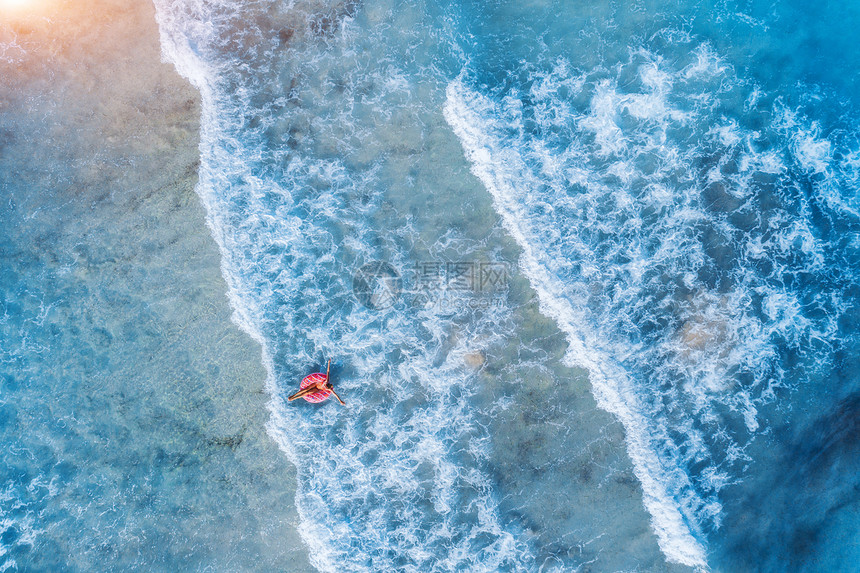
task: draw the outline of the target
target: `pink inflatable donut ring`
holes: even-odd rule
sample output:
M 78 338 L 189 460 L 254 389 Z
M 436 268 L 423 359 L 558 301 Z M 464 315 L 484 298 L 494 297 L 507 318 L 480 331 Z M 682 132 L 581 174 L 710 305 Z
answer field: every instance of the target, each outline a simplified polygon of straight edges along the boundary
M 307 401 L 313 403 L 319 403 L 324 401 L 330 397 L 332 393 L 331 390 L 326 389 L 322 390 L 319 390 L 302 397 Z M 303 389 L 309 386 L 314 385 L 318 382 L 326 380 L 326 374 L 317 372 L 319 373 L 314 373 L 307 376 L 301 381 L 300 388 Z

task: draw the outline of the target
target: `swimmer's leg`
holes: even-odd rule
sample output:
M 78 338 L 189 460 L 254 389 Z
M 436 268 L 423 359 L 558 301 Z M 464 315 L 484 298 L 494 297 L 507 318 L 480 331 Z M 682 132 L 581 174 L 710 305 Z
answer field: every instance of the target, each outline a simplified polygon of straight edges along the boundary
M 314 384 L 306 387 L 300 390 L 292 395 L 288 397 L 288 401 L 292 401 L 296 399 L 301 398 L 305 396 L 313 393 L 319 391 L 319 388 Z

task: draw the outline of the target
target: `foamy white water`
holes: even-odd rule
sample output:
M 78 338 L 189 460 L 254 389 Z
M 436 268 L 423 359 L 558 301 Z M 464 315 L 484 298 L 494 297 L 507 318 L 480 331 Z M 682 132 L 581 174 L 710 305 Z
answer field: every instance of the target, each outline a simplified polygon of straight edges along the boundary
M 549 69 L 531 71 L 528 92 L 510 91 L 485 95 L 468 86 L 468 71 L 448 85 L 445 118 L 459 137 L 474 172 L 491 194 L 508 230 L 524 250 L 520 265 L 540 297 L 542 311 L 556 320 L 569 340 L 568 362 L 588 369 L 597 402 L 624 424 L 628 447 L 660 545 L 669 561 L 706 568 L 705 536 L 721 526 L 720 490 L 742 478 L 742 469 L 749 461 L 744 444 L 766 429 L 758 414 L 758 405 L 770 403 L 785 380 L 780 358 L 783 347 L 835 339 L 837 302 L 780 284 L 782 276 L 823 271 L 825 245 L 806 220 L 789 214 L 786 207 L 799 199 L 788 174 L 795 166 L 822 174 L 831 169 L 830 144 L 798 129 L 785 130 L 786 110 L 776 107 L 776 146 L 761 145 L 762 134 L 719 116 L 720 102 L 747 88 L 707 45 L 690 48 L 684 64 L 670 64 L 646 49 L 630 49 L 629 60 L 611 68 L 580 72 L 561 59 Z M 762 224 L 769 228 L 767 245 L 753 229 Z M 817 189 L 843 188 L 841 180 L 832 179 Z M 840 209 L 847 209 L 840 199 L 826 199 Z
M 589 369 L 595 396 L 600 406 L 618 417 L 625 427 L 628 450 L 645 493 L 645 504 L 653 519 L 653 526 L 659 538 L 661 547 L 670 560 L 693 566 L 705 566 L 704 549 L 691 532 L 680 507 L 668 489 L 689 487 L 689 482 L 683 474 L 674 477 L 664 469 L 651 444 L 653 437 L 638 398 L 627 375 L 607 351 L 601 349 L 598 336 L 584 334 L 579 325 L 586 323 L 586 317 L 573 306 L 564 295 L 566 288 L 548 269 L 554 265 L 548 254 L 534 247 L 538 240 L 523 223 L 527 215 L 517 198 L 515 186 L 526 189 L 540 185 L 539 181 L 529 180 L 527 168 L 517 154 L 503 148 L 495 132 L 501 125 L 487 126 L 487 121 L 493 121 L 496 109 L 487 98 L 469 90 L 458 80 L 450 84 L 444 115 L 461 140 L 474 172 L 492 194 L 509 231 L 523 248 L 522 267 L 541 297 L 541 311 L 556 320 L 567 335 L 571 346 L 568 352 L 569 363 Z
M 320 76 L 292 86 L 291 98 L 308 98 L 303 105 L 292 107 L 287 97 L 263 98 L 273 74 L 278 90 L 277 68 L 278 58 L 269 52 L 257 70 L 245 70 L 212 47 L 228 38 L 242 13 L 230 14 L 231 6 L 176 4 L 158 6 L 167 56 L 201 89 L 203 114 L 199 192 L 223 255 L 223 269 L 238 324 L 262 344 L 272 398 L 269 432 L 297 467 L 299 487 L 295 501 L 302 519 L 299 530 L 308 547 L 311 563 L 320 570 L 485 571 L 531 569 L 529 547 L 499 521 L 491 481 L 483 469 L 487 437 L 475 423 L 468 403 L 475 374 L 464 363 L 465 354 L 479 352 L 504 333 L 505 309 L 468 321 L 429 309 L 396 307 L 380 311 L 362 307 L 352 293 L 352 274 L 364 263 L 383 259 L 404 270 L 416 265 L 402 245 L 420 240 L 407 214 L 392 212 L 379 219 L 383 196 L 373 190 L 384 185 L 384 162 L 366 163 L 352 152 L 352 137 L 374 138 L 378 115 L 362 116 L 340 106 L 337 94 L 311 101 L 327 68 L 337 70 L 373 61 L 352 48 L 349 14 L 335 15 L 341 35 L 322 51 L 316 42 L 330 41 L 326 30 L 319 39 L 302 27 L 302 19 L 315 17 L 296 8 L 283 10 L 310 37 L 296 43 L 285 64 Z M 412 86 L 401 71 L 385 66 L 347 80 L 379 86 L 367 94 L 402 123 L 404 115 L 425 113 L 407 98 Z M 331 356 L 334 374 L 348 407 L 287 404 L 285 398 L 305 373 Z M 286 137 L 317 130 L 314 143 L 277 146 L 270 139 L 282 123 Z M 342 150 L 343 158 L 331 156 L 321 149 L 330 145 Z M 255 46 L 262 54 L 275 47 Z M 322 124 L 333 116 L 340 124 Z
M 842 190 L 854 172 L 835 163 L 832 144 L 816 125 L 738 76 L 711 47 L 674 30 L 661 30 L 658 43 L 676 54 L 671 64 L 651 47 L 629 47 L 626 61 L 579 71 L 567 59 L 523 64 L 517 73 L 528 80 L 501 88 L 472 87 L 470 63 L 456 80 L 446 71 L 469 60 L 448 29 L 457 14 L 443 14 L 444 31 L 425 25 L 427 6 L 358 8 L 352 4 L 247 5 L 176 3 L 159 6 L 165 53 L 202 92 L 204 112 L 199 193 L 209 212 L 238 324 L 263 344 L 272 396 L 270 433 L 299 469 L 301 530 L 317 569 L 526 570 L 535 566 L 525 535 L 498 515 L 496 494 L 485 468 L 488 442 L 468 404 L 474 380 L 463 359 L 511 336 L 512 308 L 499 307 L 461 319 L 442 313 L 399 306 L 379 312 L 362 308 L 350 294 L 353 270 L 378 259 L 404 270 L 417 264 L 415 252 L 433 234 L 451 248 L 446 228 L 415 225 L 415 213 L 404 208 L 422 188 L 411 158 L 428 150 L 441 108 L 508 231 L 522 249 L 521 265 L 547 315 L 555 320 L 571 344 L 565 361 L 588 369 L 597 404 L 620 420 L 654 533 L 668 562 L 707 569 L 707 540 L 723 521 L 722 490 L 743 480 L 750 442 L 770 431 L 759 411 L 798 382 L 786 372 L 786 354 L 834 341 L 840 293 L 813 293 L 785 279 L 826 270 L 826 243 L 806 214 L 809 204 L 795 183 L 797 172 L 823 176 L 814 191 L 833 209 L 853 217 L 854 205 Z M 328 356 L 336 356 L 351 409 L 302 410 L 282 402 L 298 378 Z M 485 256 L 463 239 L 457 255 Z M 725 115 L 741 100 L 745 116 Z

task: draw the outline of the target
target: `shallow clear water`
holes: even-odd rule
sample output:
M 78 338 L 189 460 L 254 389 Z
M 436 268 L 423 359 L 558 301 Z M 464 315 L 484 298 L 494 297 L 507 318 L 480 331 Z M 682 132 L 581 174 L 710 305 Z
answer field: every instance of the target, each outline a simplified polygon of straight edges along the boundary
M 160 45 L 152 6 L 92 3 L 82 22 L 79 3 L 30 30 L 0 20 L 0 35 L 15 29 L 21 48 L 14 63 L 0 65 L 0 389 L 0 571 L 72 571 L 313 570 L 295 533 L 295 470 L 266 433 L 265 371 L 259 361 L 259 348 L 231 323 L 217 247 L 205 226 L 205 213 L 194 191 L 198 110 L 194 92 L 168 64 L 159 64 Z M 98 40 L 110 40 L 110 54 Z
M 850 570 L 858 560 L 858 371 L 855 357 L 860 235 L 857 49 L 847 40 L 860 17 L 855 8 L 759 3 L 636 2 L 598 6 L 567 2 L 208 2 L 156 0 L 165 57 L 201 91 L 200 195 L 217 245 L 236 321 L 262 345 L 270 395 L 268 433 L 296 468 L 299 529 L 312 565 L 321 571 Z M 336 388 L 349 405 L 286 403 L 300 379 L 332 358 Z
M 293 471 L 265 434 L 265 398 L 250 389 L 262 390 L 263 368 L 243 371 L 244 359 L 258 350 L 234 330 L 217 271 L 217 249 L 199 229 L 205 223 L 190 181 L 172 181 L 176 171 L 135 181 L 131 193 L 122 182 L 120 165 L 108 185 L 95 183 L 80 171 L 42 170 L 44 166 L 64 159 L 31 145 L 21 144 L 4 158 L 2 249 L 2 338 L 0 386 L 0 477 L 0 569 L 12 571 L 90 571 L 231 569 L 231 564 L 253 561 L 263 570 L 309 568 L 297 543 L 289 543 L 291 528 Z M 102 148 L 102 142 L 85 137 L 78 140 L 78 165 L 93 165 L 92 149 Z M 171 166 L 173 159 L 163 157 L 149 168 Z M 24 131 L 41 136 L 43 127 L 28 124 Z M 140 163 L 148 163 L 147 156 L 131 155 Z

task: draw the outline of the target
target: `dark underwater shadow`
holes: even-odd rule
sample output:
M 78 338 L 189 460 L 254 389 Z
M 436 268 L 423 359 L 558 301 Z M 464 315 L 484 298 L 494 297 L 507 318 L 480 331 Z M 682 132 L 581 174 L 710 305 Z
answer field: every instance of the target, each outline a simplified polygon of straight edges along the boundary
M 756 467 L 757 477 L 742 484 L 726 502 L 726 519 L 712 548 L 717 551 L 710 561 L 718 571 L 747 571 L 775 572 L 798 571 L 857 571 L 858 546 L 844 520 L 856 523 L 860 510 L 860 391 L 834 403 L 834 408 L 819 416 L 783 444 L 776 440 L 774 454 L 766 469 Z

